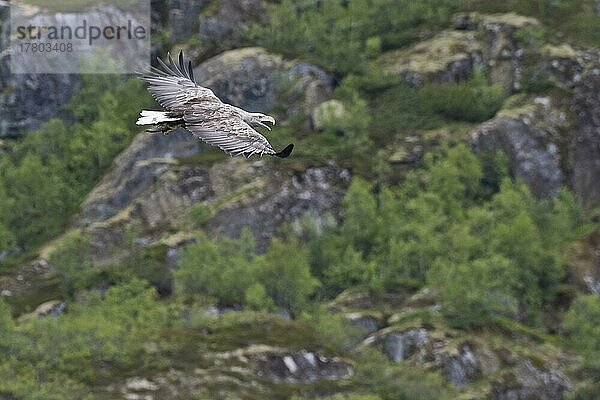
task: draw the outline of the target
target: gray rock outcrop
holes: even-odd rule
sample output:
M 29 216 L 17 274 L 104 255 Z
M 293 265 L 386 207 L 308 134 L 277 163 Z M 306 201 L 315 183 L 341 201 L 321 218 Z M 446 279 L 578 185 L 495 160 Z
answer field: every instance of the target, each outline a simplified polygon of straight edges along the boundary
M 501 114 L 478 127 L 473 133 L 471 143 L 474 150 L 478 153 L 483 153 L 489 151 L 502 150 L 508 157 L 511 169 L 516 176 L 521 178 L 530 188 L 533 194 L 539 197 L 552 197 L 557 194 L 564 183 L 564 175 L 561 169 L 561 160 L 558 147 L 551 133 L 540 124 L 525 114 L 516 113 L 512 115 Z
M 569 164 L 572 172 L 571 179 L 571 185 L 576 193 L 580 195 L 585 206 L 589 207 L 600 203 L 600 64 L 583 77 L 580 84 L 575 89 L 571 107 L 575 120 L 576 128 L 568 140 L 569 156 Z
M 429 341 L 429 336 L 427 330 L 420 328 L 422 329 L 413 329 L 401 333 L 393 332 L 386 336 L 384 340 L 384 350 L 393 362 L 399 362 L 413 356 L 413 355 L 421 350 Z M 422 358 L 423 354 L 420 354 L 418 358 Z
M 552 368 L 545 370 L 535 366 L 530 360 L 519 361 L 510 374 L 505 374 L 501 379 L 493 383 L 490 396 L 490 400 L 518 400 L 522 399 L 551 400 L 563 400 L 565 392 L 572 388 L 572 384 L 560 369 Z
M 563 365 L 562 355 L 548 349 L 536 355 L 536 366 L 528 354 L 523 354 L 510 347 L 505 347 L 483 341 L 460 340 L 450 331 L 413 327 L 400 331 L 393 328 L 385 328 L 365 340 L 363 344 L 376 344 L 393 362 L 407 362 L 412 365 L 431 370 L 438 370 L 455 387 L 466 391 L 482 379 L 492 379 L 492 385 L 489 390 L 488 397 L 497 400 L 532 399 L 548 400 L 563 399 L 563 394 L 573 386 L 570 380 L 559 365 Z M 498 375 L 506 367 L 510 372 Z

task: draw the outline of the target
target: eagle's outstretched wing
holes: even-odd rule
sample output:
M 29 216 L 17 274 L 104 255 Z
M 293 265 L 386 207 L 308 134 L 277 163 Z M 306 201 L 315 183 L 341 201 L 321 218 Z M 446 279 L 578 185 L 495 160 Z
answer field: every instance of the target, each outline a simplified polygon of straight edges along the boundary
M 148 89 L 157 102 L 165 108 L 167 112 L 155 112 L 151 115 L 143 115 L 151 113 L 143 110 L 140 124 L 155 124 L 165 122 L 171 123 L 183 120 L 183 126 L 194 135 L 211 145 L 217 146 L 227 153 L 234 156 L 241 155 L 248 157 L 252 155 L 272 155 L 284 158 L 290 155 L 294 144 L 289 145 L 280 152 L 276 152 L 269 143 L 267 139 L 251 127 L 247 122 L 253 115 L 245 111 L 220 101 L 211 90 L 195 83 L 191 62 L 186 64 L 181 51 L 177 63 L 167 54 L 169 65 L 158 59 L 162 69 L 152 67 L 147 73 L 142 74 L 141 78 L 149 84 Z
M 286 158 L 291 152 L 293 145 L 286 147 L 282 152 L 276 152 L 265 137 L 256 131 L 246 123 L 232 107 L 226 104 L 208 104 L 204 102 L 192 102 L 184 113 L 185 128 L 207 143 L 218 147 L 232 156 L 242 155 L 247 156 L 268 154 Z
M 193 100 L 197 102 L 202 101 L 220 103 L 221 102 L 210 89 L 202 87 L 195 83 L 191 61 L 186 65 L 182 52 L 179 52 L 179 63 L 175 63 L 170 54 L 167 55 L 169 61 L 169 65 L 165 64 L 159 57 L 158 60 L 163 70 L 153 67 L 147 72 L 140 77 L 149 84 L 149 91 L 156 101 L 168 111 L 184 111 L 187 107 L 187 103 Z

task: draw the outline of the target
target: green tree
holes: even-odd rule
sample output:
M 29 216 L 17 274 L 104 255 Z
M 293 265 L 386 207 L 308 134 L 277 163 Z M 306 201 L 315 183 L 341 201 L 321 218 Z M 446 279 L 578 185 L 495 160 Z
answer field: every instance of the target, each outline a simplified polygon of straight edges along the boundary
M 255 247 L 253 235 L 250 230 L 244 230 L 239 240 L 224 238 L 217 240 L 210 240 L 203 235 L 199 237 L 197 243 L 187 246 L 179 262 L 179 267 L 175 274 L 176 286 L 186 295 L 202 294 L 216 297 L 223 305 L 239 305 L 244 303 L 247 289 L 256 282 L 256 267 L 257 259 L 255 253 Z
M 562 334 L 568 344 L 580 353 L 584 358 L 586 365 L 595 370 L 600 372 L 600 298 L 596 295 L 584 295 L 575 299 L 565 317 Z
M 274 238 L 267 252 L 262 260 L 258 274 L 259 279 L 276 305 L 285 309 L 296 315 L 305 309 L 308 304 L 310 296 L 318 286 L 318 281 L 311 275 L 307 252 L 296 239 L 291 239 L 285 242 Z
M 52 168 L 43 164 L 38 156 L 28 152 L 17 165 L 11 166 L 5 170 L 3 178 L 6 194 L 13 202 L 13 206 L 7 218 L 6 227 L 12 231 L 18 233 L 17 241 L 21 246 L 36 245 L 61 231 L 66 220 L 71 211 L 71 206 L 68 201 L 71 197 L 72 189 L 60 176 L 52 173 Z
M 430 273 L 430 281 L 438 290 L 443 303 L 442 312 L 452 326 L 463 329 L 471 329 L 479 327 L 489 322 L 493 316 L 502 315 L 513 317 L 517 314 L 518 304 L 515 296 L 516 280 L 515 267 L 510 260 L 498 255 L 493 255 L 489 257 L 466 262 L 455 263 L 439 261 Z

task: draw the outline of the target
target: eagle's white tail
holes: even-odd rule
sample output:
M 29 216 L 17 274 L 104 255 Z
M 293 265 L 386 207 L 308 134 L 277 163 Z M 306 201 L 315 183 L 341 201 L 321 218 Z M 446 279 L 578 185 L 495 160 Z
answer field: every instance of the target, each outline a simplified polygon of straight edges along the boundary
M 164 122 L 178 121 L 181 118 L 175 117 L 169 117 L 168 112 L 158 111 L 154 111 L 142 110 L 140 114 L 141 116 L 136 123 L 138 125 L 151 125 L 158 124 Z

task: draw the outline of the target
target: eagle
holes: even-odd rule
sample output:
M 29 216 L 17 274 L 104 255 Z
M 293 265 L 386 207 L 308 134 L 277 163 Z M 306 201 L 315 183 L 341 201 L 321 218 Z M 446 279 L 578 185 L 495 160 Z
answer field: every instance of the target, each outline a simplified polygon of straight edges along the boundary
M 136 125 L 154 125 L 146 131 L 153 133 L 160 132 L 167 134 L 177 128 L 182 127 L 208 144 L 218 147 L 231 156 L 243 155 L 247 158 L 253 155 L 268 155 L 286 158 L 291 154 L 294 145 L 290 144 L 280 151 L 275 151 L 267 139 L 253 128 L 258 126 L 272 130 L 265 122 L 275 124 L 275 118 L 261 113 L 249 112 L 221 101 L 211 90 L 195 83 L 191 61 L 186 63 L 183 54 L 180 50 L 177 64 L 167 52 L 168 64 L 157 58 L 161 68 L 151 67 L 148 71 L 140 73 L 140 78 L 149 84 L 148 89 L 154 99 L 167 111 L 156 111 L 142 110 Z

